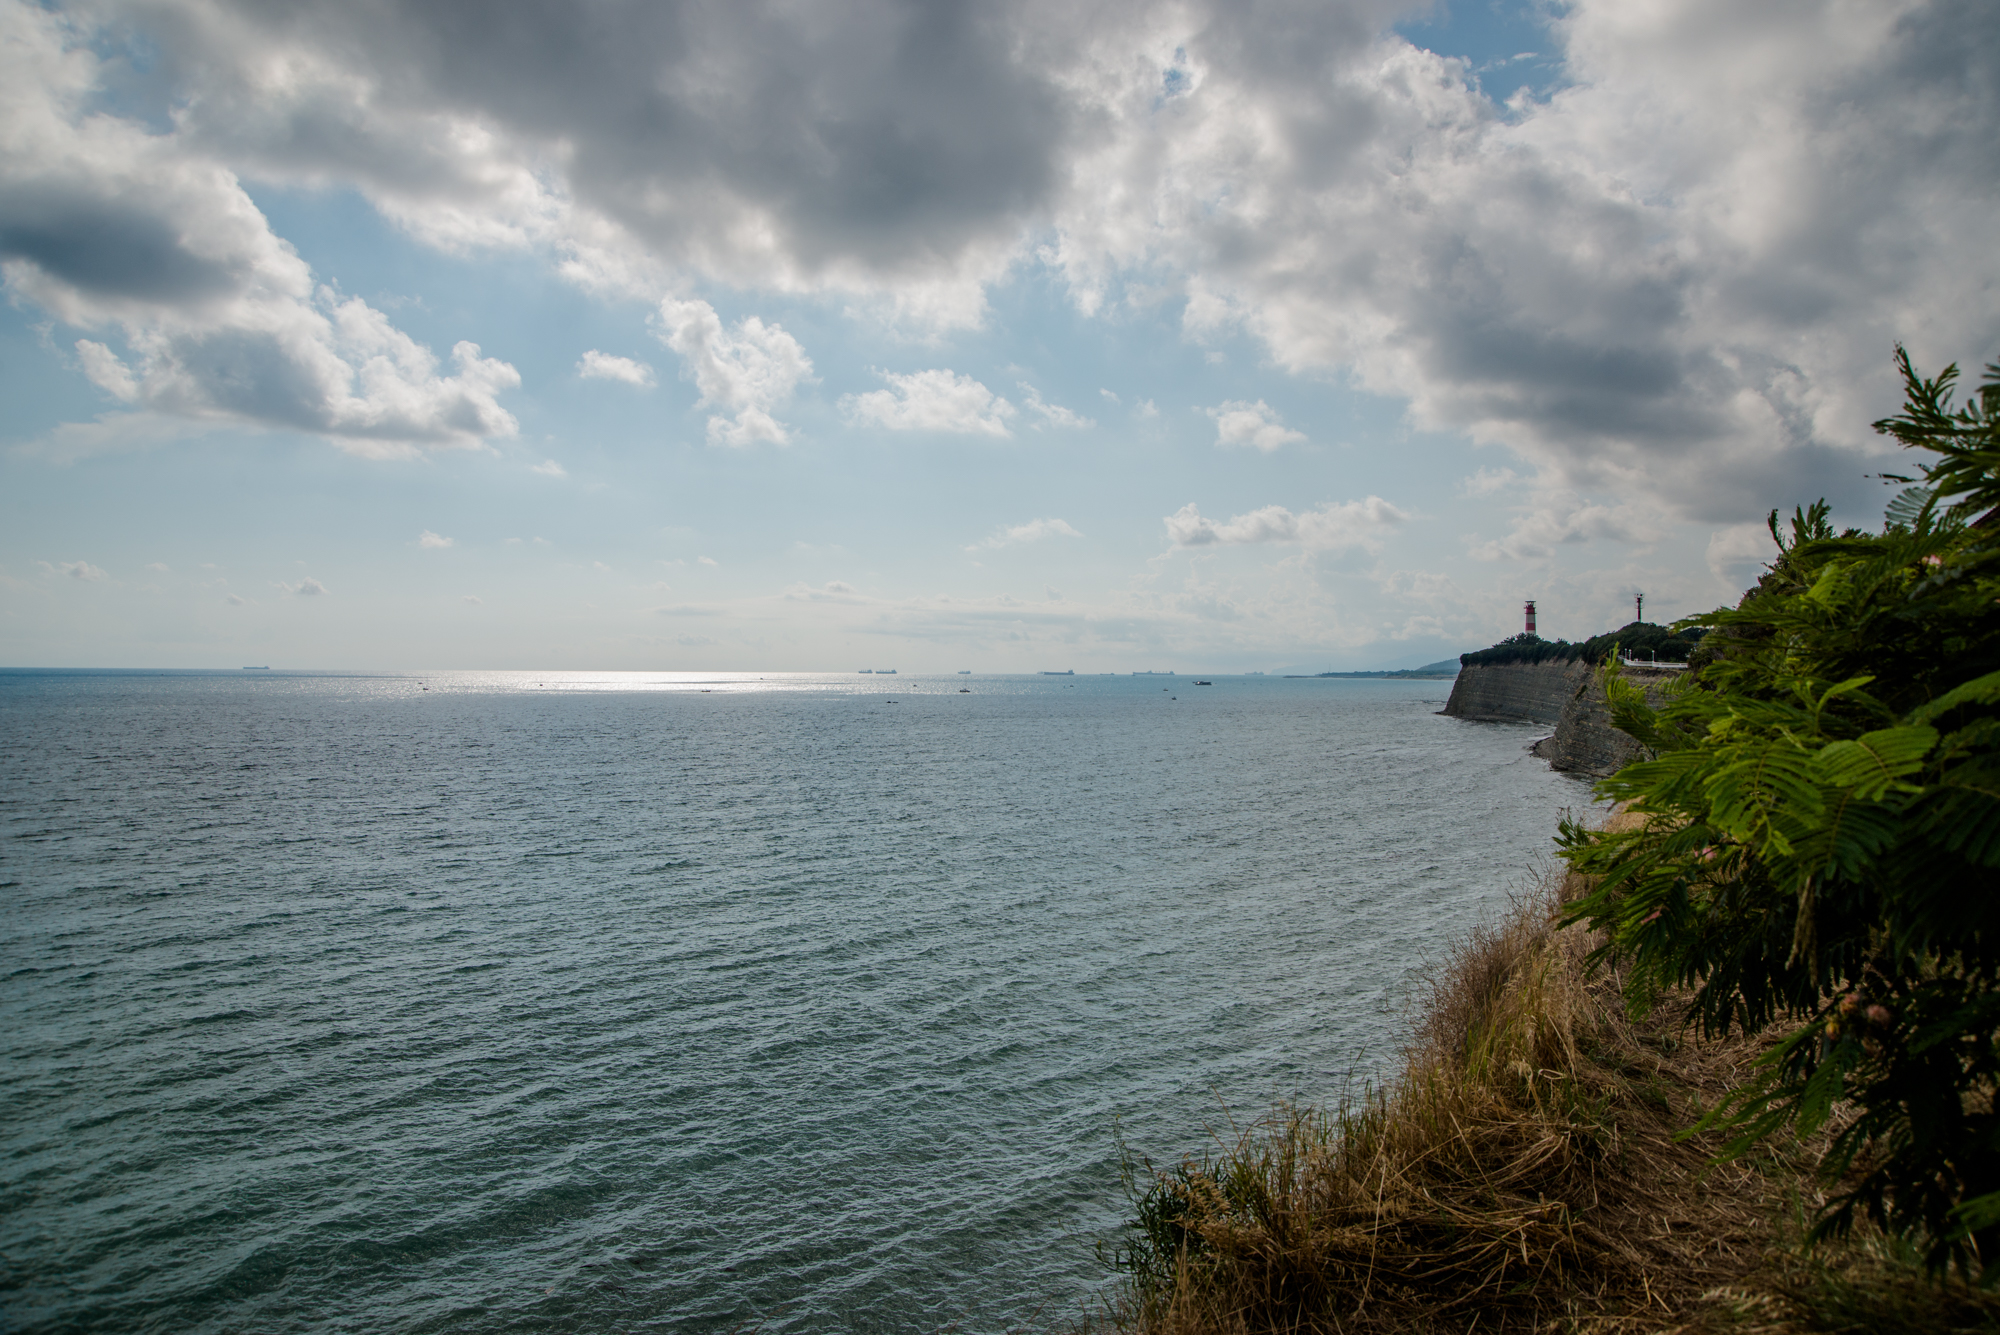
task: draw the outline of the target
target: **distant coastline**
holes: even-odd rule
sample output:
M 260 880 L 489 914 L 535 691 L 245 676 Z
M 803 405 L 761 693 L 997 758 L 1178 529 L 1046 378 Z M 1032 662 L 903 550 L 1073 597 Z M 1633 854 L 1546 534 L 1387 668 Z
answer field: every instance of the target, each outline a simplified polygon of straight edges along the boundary
M 1315 674 L 1288 674 L 1287 679 L 1394 679 L 1449 680 L 1455 678 L 1461 669 L 1457 659 L 1449 659 L 1410 669 L 1342 672 L 1326 672 Z

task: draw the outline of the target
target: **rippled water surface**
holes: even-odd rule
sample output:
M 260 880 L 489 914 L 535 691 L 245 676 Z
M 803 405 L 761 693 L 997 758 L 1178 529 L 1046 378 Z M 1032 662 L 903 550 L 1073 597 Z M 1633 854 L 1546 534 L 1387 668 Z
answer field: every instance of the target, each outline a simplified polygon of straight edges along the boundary
M 27 1331 L 972 1330 L 1070 1315 L 1106 1282 L 1092 1249 L 1122 1218 L 1117 1138 L 1159 1159 L 1202 1145 L 1204 1127 L 1290 1097 L 1329 1101 L 1393 1052 L 1403 996 L 1451 937 L 1500 902 L 1548 847 L 1556 812 L 1588 794 L 1522 751 L 1533 731 L 1436 717 L 1448 683 L 1237 678 L 915 678 L 476 673 L 389 676 L 0 673 L 0 974 L 0 1326 Z

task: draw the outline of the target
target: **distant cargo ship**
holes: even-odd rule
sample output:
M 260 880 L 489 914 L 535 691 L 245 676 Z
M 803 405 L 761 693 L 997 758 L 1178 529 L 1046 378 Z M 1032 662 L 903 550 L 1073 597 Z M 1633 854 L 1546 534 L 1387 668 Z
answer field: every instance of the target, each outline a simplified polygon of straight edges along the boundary
M 1172 677 L 1176 674 L 1172 671 L 1163 672 L 1151 671 L 1139 671 L 1130 674 L 1136 676 L 1153 676 L 1164 675 Z
M 268 671 L 272 669 L 267 665 L 256 666 L 250 665 L 246 665 L 239 670 L 252 671 Z
M 1051 675 L 1072 676 L 1076 675 L 1073 670 L 1059 671 L 1052 671 L 1044 670 L 1038 675 Z

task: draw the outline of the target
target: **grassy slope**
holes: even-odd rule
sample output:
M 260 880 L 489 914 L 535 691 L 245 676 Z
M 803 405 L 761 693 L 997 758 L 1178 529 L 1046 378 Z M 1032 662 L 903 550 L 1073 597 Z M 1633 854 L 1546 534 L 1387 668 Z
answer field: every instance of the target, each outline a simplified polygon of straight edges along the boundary
M 1120 1259 L 1129 1276 L 1122 1303 L 1102 1324 L 1134 1333 L 1489 1330 L 1798 1332 L 2000 1330 L 2000 1299 L 1927 1283 L 1882 1239 L 1857 1239 L 1800 1257 L 1798 1217 L 1814 1205 L 1811 1146 L 1780 1145 L 1754 1159 L 1714 1166 L 1715 1138 L 1677 1139 L 1761 1050 L 1756 1038 L 1696 1041 L 1670 1004 L 1635 1022 L 1624 1014 L 1614 979 L 1586 970 L 1587 937 L 1550 926 L 1562 890 L 1554 886 L 1462 945 L 1428 998 L 1401 1077 L 1370 1099 L 1329 1115 L 1286 1109 L 1248 1132 L 1229 1152 L 1149 1174 L 1139 1185 L 1137 1220 Z

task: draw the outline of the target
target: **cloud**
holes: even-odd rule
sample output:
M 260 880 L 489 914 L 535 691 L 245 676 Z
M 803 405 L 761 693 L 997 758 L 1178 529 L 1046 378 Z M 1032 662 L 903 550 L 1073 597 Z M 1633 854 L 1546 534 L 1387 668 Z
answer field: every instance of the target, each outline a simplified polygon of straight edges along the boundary
M 107 576 L 105 571 L 84 560 L 54 563 L 43 561 L 35 562 L 44 574 L 59 575 L 78 580 L 94 582 L 106 580 Z
M 556 479 L 563 479 L 568 477 L 567 470 L 558 462 L 551 459 L 530 467 L 530 472 Z
M 148 564 L 145 568 L 149 570 L 164 573 L 169 572 L 171 568 L 164 563 L 156 561 Z
M 800 601 L 850 603 L 859 601 L 854 586 L 842 581 L 830 581 L 815 587 L 802 582 L 796 583 L 782 591 L 781 598 L 790 601 Z
M 1477 497 L 1491 495 L 1508 487 L 1520 480 L 1514 470 L 1506 468 L 1483 467 L 1461 481 L 1461 489 L 1466 495 Z
M 701 393 L 696 407 L 715 406 L 734 413 L 734 417 L 710 416 L 707 426 L 708 443 L 743 447 L 762 441 L 780 445 L 789 442 L 785 427 L 771 416 L 771 410 L 790 398 L 799 382 L 812 379 L 812 364 L 799 344 L 778 325 L 767 326 L 755 315 L 739 322 L 733 331 L 725 331 L 718 315 L 706 301 L 668 298 L 660 303 L 654 332 L 681 357 Z
M 483 605 L 483 600 L 476 595 L 467 594 L 462 597 L 463 602 L 470 605 Z
M 651 388 L 657 381 L 652 367 L 645 363 L 592 349 L 585 352 L 577 363 L 576 371 L 580 378 L 618 381 L 642 388 Z
M 1877 443 L 1865 424 L 1895 403 L 1885 349 L 1896 336 L 1921 339 L 1928 363 L 1984 354 L 2000 341 L 2000 317 L 1972 296 L 2000 279 L 2000 254 L 1980 240 L 1996 184 L 1990 141 L 2000 115 L 2000 34 L 1971 0 L 1811 1 L 1752 10 L 1713 0 L 1578 0 L 1550 25 L 1563 60 L 1559 92 L 1497 113 L 1455 64 L 1386 35 L 1343 41 L 1332 9 L 1300 27 L 1202 31 L 1174 64 L 1189 91 L 1168 97 L 1135 61 L 1122 95 L 1101 84 L 1111 128 L 1076 164 L 1076 178 L 1112 182 L 1095 210 L 1078 196 L 1052 244 L 1086 310 L 1141 273 L 1185 297 L 1186 329 L 1198 339 L 1246 333 L 1294 373 L 1345 373 L 1364 389 L 1404 398 L 1414 424 L 1508 445 L 1559 488 L 1605 491 L 1689 518 L 1747 519 L 1776 497 L 1853 493 Z
M 716 559 L 706 556 L 700 556 L 696 559 L 699 565 L 711 567 L 719 567 L 719 563 Z
M 1028 409 L 1044 418 L 1047 424 L 1054 427 L 1082 429 L 1095 426 L 1094 420 L 1077 414 L 1065 407 L 1045 403 L 1036 389 L 1026 382 L 1020 382 L 1019 387 L 1023 392 Z
M 909 430 L 1011 437 L 1006 421 L 1017 414 L 1013 405 L 968 375 L 963 377 L 946 368 L 903 374 L 880 372 L 891 388 L 843 396 L 839 406 L 854 422 L 900 431 Z
M 327 588 L 317 579 L 310 577 L 304 577 L 296 584 L 287 584 L 281 583 L 277 586 L 284 589 L 288 595 L 317 597 L 328 594 Z
M 230 593 L 225 596 L 224 602 L 231 606 L 243 606 L 247 605 L 247 600 L 236 594 Z
M 1043 518 L 1012 526 L 1004 526 L 982 541 L 969 546 L 964 550 L 975 551 L 1033 542 L 1052 536 L 1079 538 L 1084 535 L 1061 518 Z
M 0 12 L 0 114 L 10 130 L 0 154 L 0 270 L 11 297 L 97 336 L 73 342 L 84 375 L 118 402 L 155 415 L 311 431 L 363 454 L 408 453 L 412 447 L 465 445 L 514 433 L 517 424 L 496 397 L 520 382 L 515 369 L 463 341 L 453 347 L 450 369 L 366 302 L 319 282 L 293 248 L 275 235 L 230 168 L 178 134 L 112 113 L 98 91 L 122 77 L 122 66 L 90 49 L 86 22 L 17 3 Z M 109 332 L 123 345 L 122 354 L 101 337 Z
M 418 545 L 423 549 L 442 549 L 451 547 L 456 543 L 454 539 L 442 536 L 430 530 L 424 530 L 419 534 Z
M 1561 546 L 1604 540 L 1650 543 L 1661 536 L 1661 516 L 1655 507 L 1588 499 L 1565 491 L 1541 493 L 1516 517 L 1506 537 L 1473 546 L 1470 554 L 1478 560 L 1547 559 Z
M 1213 0 L 1068 6 L 1013 0 L 971 8 L 917 5 L 537 6 L 494 24 L 416 0 L 259 6 L 155 0 L 62 13 L 11 5 L 0 99 L 10 138 L 0 173 L 0 236 L 10 293 L 91 335 L 77 362 L 113 398 L 160 411 L 320 430 L 357 448 L 472 442 L 514 429 L 497 398 L 513 368 L 483 359 L 430 367 L 364 304 L 350 314 L 273 234 L 237 181 L 358 192 L 410 236 L 449 252 L 504 248 L 545 256 L 590 291 L 646 297 L 701 289 L 837 295 L 925 333 L 982 322 L 988 286 L 1038 265 L 1056 271 L 1084 313 L 1180 310 L 1190 339 L 1247 336 L 1278 367 L 1400 398 L 1414 424 L 1506 445 L 1546 484 L 1726 526 L 1787 498 L 1853 492 L 1879 446 L 1865 424 L 1895 405 L 1884 349 L 1903 336 L 1926 366 L 1987 355 L 2000 340 L 1990 144 L 2000 113 L 2000 36 L 1980 0 L 1802 0 L 1754 7 L 1721 0 L 1573 0 L 1548 25 L 1554 93 L 1496 108 L 1457 62 L 1414 47 L 1390 29 L 1410 6 L 1385 0 L 1240 13 Z M 715 398 L 718 439 L 743 444 L 783 434 L 767 404 Z
M 1759 571 L 1778 554 L 1767 526 L 1761 523 L 1745 523 L 1718 530 L 1711 534 L 1705 553 L 1707 566 L 1718 581 L 1730 588 L 1741 588 L 1753 583 Z
M 1218 434 L 1216 444 L 1221 447 L 1248 447 L 1269 453 L 1287 444 L 1305 441 L 1304 433 L 1284 427 L 1279 414 L 1261 399 L 1254 402 L 1234 400 L 1203 411 L 1217 422 Z
M 813 602 L 817 604 L 858 604 L 863 599 L 846 580 L 828 580 L 825 585 L 815 586 L 801 582 L 788 587 L 779 596 L 788 602 Z
M 1267 506 L 1219 523 L 1202 516 L 1192 502 L 1164 520 L 1170 540 L 1175 547 L 1186 548 L 1218 545 L 1297 544 L 1309 550 L 1324 551 L 1348 548 L 1377 549 L 1384 534 L 1407 519 L 1406 512 L 1373 494 L 1363 500 L 1325 504 L 1299 515 L 1280 505 Z

